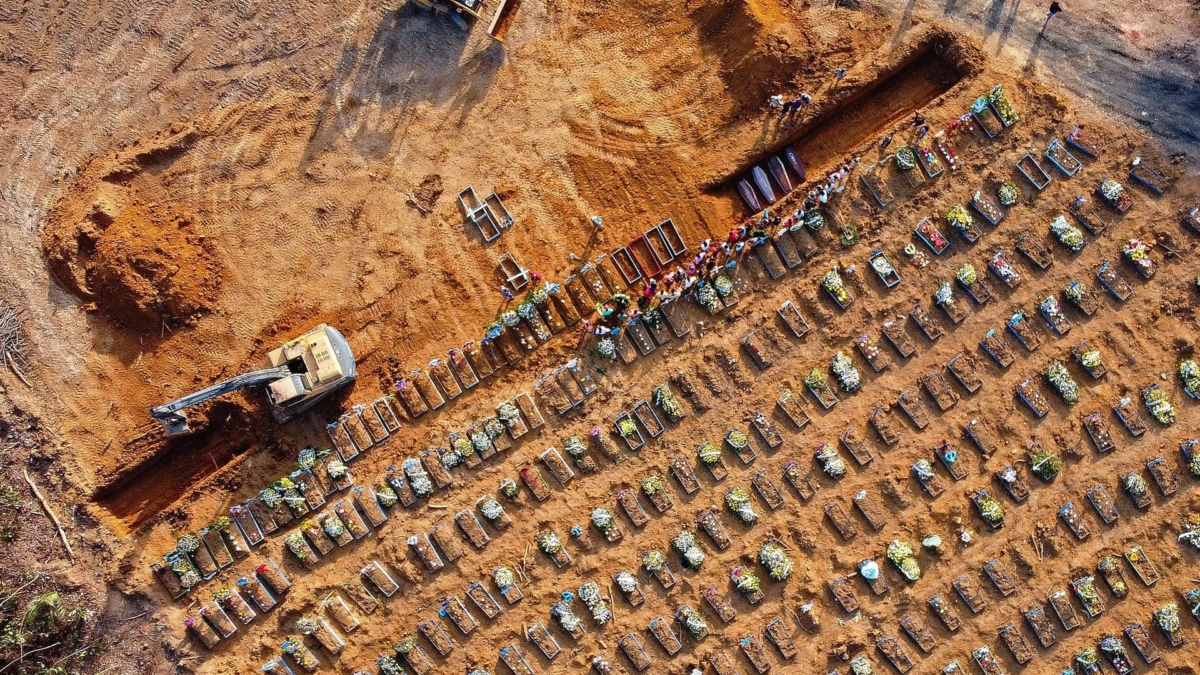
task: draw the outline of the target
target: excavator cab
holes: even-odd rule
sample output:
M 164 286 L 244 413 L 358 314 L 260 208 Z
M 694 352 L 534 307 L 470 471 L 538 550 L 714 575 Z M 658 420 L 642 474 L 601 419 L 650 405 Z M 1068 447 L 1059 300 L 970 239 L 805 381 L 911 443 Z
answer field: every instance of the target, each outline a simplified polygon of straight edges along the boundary
M 236 376 L 151 410 L 151 415 L 162 422 L 169 437 L 191 433 L 183 409 L 240 389 L 264 385 L 275 418 L 280 422 L 286 422 L 338 389 L 355 380 L 357 376 L 356 363 L 349 345 L 339 331 L 325 324 L 321 324 L 299 337 L 284 344 L 268 354 L 267 368 Z

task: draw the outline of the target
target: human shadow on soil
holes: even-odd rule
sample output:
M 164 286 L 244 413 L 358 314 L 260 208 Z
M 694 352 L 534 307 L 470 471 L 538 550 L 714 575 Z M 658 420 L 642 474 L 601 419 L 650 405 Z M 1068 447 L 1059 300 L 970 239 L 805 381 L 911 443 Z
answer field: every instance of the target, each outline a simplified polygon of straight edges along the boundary
M 302 161 L 303 166 L 331 149 L 343 138 L 357 155 L 369 160 L 383 160 L 403 138 L 416 105 L 422 103 L 458 112 L 458 124 L 484 99 L 503 60 L 503 47 L 493 39 L 463 60 L 469 49 L 479 45 L 471 36 L 479 31 L 464 32 L 406 5 L 383 18 L 365 49 L 353 43 L 345 46 L 325 90 L 325 99 L 321 106 Z

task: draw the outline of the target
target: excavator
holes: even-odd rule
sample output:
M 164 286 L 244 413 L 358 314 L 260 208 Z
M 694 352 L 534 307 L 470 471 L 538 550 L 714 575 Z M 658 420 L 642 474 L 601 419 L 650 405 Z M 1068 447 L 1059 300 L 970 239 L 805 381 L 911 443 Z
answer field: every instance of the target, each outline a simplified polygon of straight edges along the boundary
M 290 340 L 268 354 L 266 368 L 237 375 L 171 402 L 152 408 L 150 414 L 162 423 L 169 437 L 192 433 L 183 409 L 238 390 L 254 387 L 264 387 L 274 416 L 280 423 L 286 422 L 342 387 L 355 380 L 357 376 L 356 362 L 348 343 L 338 330 L 325 324 L 320 324 L 294 340 Z
M 468 17 L 474 20 L 488 23 L 487 34 L 497 41 L 502 43 L 501 22 L 507 10 L 513 9 L 508 0 L 409 0 L 414 6 L 427 11 L 448 16 L 463 32 L 470 31 Z

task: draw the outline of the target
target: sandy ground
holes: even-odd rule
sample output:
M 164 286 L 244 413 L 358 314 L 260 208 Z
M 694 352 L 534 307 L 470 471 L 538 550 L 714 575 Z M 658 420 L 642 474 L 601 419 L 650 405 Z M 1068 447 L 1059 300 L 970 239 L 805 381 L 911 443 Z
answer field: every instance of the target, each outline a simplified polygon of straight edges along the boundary
M 402 540 L 446 514 L 423 505 L 307 573 L 286 557 L 277 534 L 264 547 L 298 582 L 283 605 L 210 654 L 181 631 L 189 601 L 171 603 L 145 570 L 175 542 L 291 468 L 298 447 L 325 441 L 322 427 L 346 406 L 386 393 L 394 377 L 478 336 L 501 304 L 494 262 L 506 250 L 550 279 L 561 280 L 575 268 L 567 253 L 594 258 L 670 216 L 690 243 L 722 234 L 746 215 L 728 180 L 781 145 L 796 141 L 814 174 L 855 150 L 874 162 L 876 138 L 912 135 L 907 120 L 916 107 L 942 126 L 998 81 L 1008 85 L 1024 120 L 993 142 L 971 133 L 955 141 L 966 167 L 913 191 L 892 175 L 897 202 L 881 213 L 855 184 L 837 207 L 865 236 L 851 249 L 828 240 L 800 269 L 773 283 L 749 260 L 740 268 L 741 305 L 629 367 L 594 362 L 602 395 L 477 470 L 457 470 L 457 488 L 432 500 L 457 512 L 565 436 L 601 426 L 679 369 L 695 374 L 715 408 L 684 420 L 634 458 L 577 481 L 536 507 L 525 493 L 512 511 L 518 525 L 448 569 L 410 584 L 357 632 L 334 666 L 341 673 L 366 667 L 398 637 L 497 564 L 519 562 L 538 531 L 551 526 L 561 535 L 614 493 L 744 420 L 842 348 L 934 291 L 965 260 L 982 269 L 986 256 L 1030 228 L 1054 250 L 1057 262 L 1043 273 L 1020 261 L 1027 283 L 979 308 L 954 328 L 932 345 L 909 328 L 919 349 L 868 383 L 800 433 L 780 421 L 786 445 L 687 498 L 670 482 L 677 506 L 616 545 L 570 540 L 576 563 L 561 571 L 531 548 L 526 600 L 460 643 L 439 671 L 495 664 L 497 645 L 518 642 L 540 672 L 574 672 L 596 653 L 613 654 L 616 637 L 690 602 L 776 533 L 794 550 L 799 570 L 786 585 L 767 583 L 768 599 L 726 627 L 708 613 L 713 635 L 670 660 L 641 632 L 659 672 L 677 672 L 815 597 L 825 624 L 814 639 L 802 635 L 797 667 L 819 671 L 862 651 L 886 669 L 872 642 L 957 577 L 998 556 L 1029 561 L 1018 595 L 989 594 L 990 607 L 953 636 L 933 626 L 941 646 L 919 668 L 933 669 L 988 643 L 1016 670 L 995 632 L 1104 551 L 1144 544 L 1167 578 L 1151 589 L 1141 588 L 1034 661 L 1054 665 L 1186 590 L 1192 556 L 1173 541 L 1179 515 L 1195 504 L 1175 446 L 1197 433 L 1182 388 L 1167 378 L 1181 421 L 1135 441 L 1117 431 L 1121 451 L 1100 458 L 1086 442 L 1078 417 L 1169 372 L 1194 341 L 1195 238 L 1179 226 L 1179 213 L 1195 204 L 1196 48 L 1194 6 L 1168 2 L 1131 24 L 1136 8 L 1074 5 L 1043 30 L 1040 6 L 983 4 L 834 7 L 766 2 L 602 3 L 578 7 L 524 1 L 501 45 L 402 7 L 253 4 L 6 7 L 4 88 L 16 92 L 3 114 L 3 294 L 20 307 L 35 348 L 32 391 L 3 378 L 14 420 L 32 412 L 48 430 L 40 475 L 73 510 L 72 535 L 94 543 L 90 573 L 62 572 L 89 589 L 108 619 L 152 612 L 136 622 L 150 649 L 145 667 L 245 673 L 273 655 L 297 617 L 372 558 L 395 564 L 408 554 Z M 591 578 L 603 582 L 692 522 L 696 511 L 762 468 L 774 476 L 851 425 L 871 440 L 879 459 L 803 503 L 792 491 L 780 511 L 767 515 L 668 594 L 648 583 L 649 601 L 634 612 L 618 598 L 617 621 L 578 642 L 556 631 L 565 653 L 548 663 L 520 638 L 521 624 L 546 621 L 553 597 Z M 976 342 L 1013 312 L 1118 257 L 1119 244 L 1134 235 L 1159 239 L 1160 275 L 1059 338 L 1002 372 L 986 362 L 986 387 L 893 448 L 880 448 L 865 416 L 962 350 L 986 361 Z M 344 330 L 356 351 L 361 377 L 353 390 L 285 428 L 274 425 L 257 395 L 235 396 L 193 416 L 200 433 L 165 443 L 145 414 L 148 407 L 257 365 L 264 351 L 322 319 Z M 917 220 L 942 214 L 982 185 L 1014 177 L 1014 161 L 1081 122 L 1107 145 L 1079 176 L 1034 193 L 974 247 L 958 242 L 925 271 L 901 264 L 902 284 L 889 291 L 867 276 L 866 255 L 881 246 L 898 264 Z M 963 438 L 973 475 L 934 501 L 923 496 L 908 469 L 977 413 L 986 415 L 1019 457 L 1034 439 L 1069 455 L 1065 474 L 1010 509 L 1009 527 L 985 534 L 965 495 L 1015 457 L 980 458 Z M 462 429 L 591 343 L 566 333 L 440 412 L 422 418 L 351 466 L 359 482 L 375 482 L 384 468 Z M 1078 255 L 1068 255 L 1045 235 L 1050 219 L 1105 175 L 1124 176 L 1134 155 L 1144 155 L 1182 180 L 1160 199 L 1134 187 L 1138 205 Z M 888 569 L 893 590 L 878 600 L 857 584 L 865 613 L 846 623 L 823 585 L 897 537 L 952 536 L 959 517 L 980 535 L 977 544 L 922 558 L 926 578 L 910 586 Z M 1053 514 L 1062 505 L 1161 454 L 1182 477 L 1182 492 L 1140 513 L 1120 494 L 1120 519 L 1076 546 Z M 1110 374 L 1085 388 L 1081 402 L 1036 421 L 1010 392 L 1066 353 L 1082 336 L 1102 346 Z M 820 508 L 864 489 L 883 495 L 890 523 L 844 544 L 823 519 Z M 465 226 L 452 197 L 465 185 L 502 194 L 518 224 L 491 245 Z M 843 314 L 818 293 L 818 278 L 834 263 L 858 265 L 849 280 L 859 300 Z M 770 93 L 814 92 L 811 115 L 780 124 L 763 111 Z M 786 336 L 773 311 L 786 298 L 797 302 L 818 331 L 800 342 Z M 777 364 L 761 373 L 736 348 L 746 331 L 757 330 Z M 880 76 L 931 44 L 940 56 L 927 70 L 908 69 L 876 90 Z M 267 554 L 259 550 L 191 594 L 205 600 Z M 1057 527 L 1057 548 L 1039 561 L 1027 540 L 1037 522 Z M 1188 649 L 1166 654 L 1169 668 L 1191 663 Z M 606 227 L 593 236 L 585 217 L 603 213 Z M 929 30 L 934 19 L 963 33 Z

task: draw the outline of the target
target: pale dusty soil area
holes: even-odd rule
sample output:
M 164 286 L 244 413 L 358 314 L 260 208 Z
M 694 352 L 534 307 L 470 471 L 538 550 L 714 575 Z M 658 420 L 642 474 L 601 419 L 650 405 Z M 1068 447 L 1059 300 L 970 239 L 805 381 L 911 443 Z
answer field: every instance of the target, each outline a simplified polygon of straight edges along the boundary
M 405 7 L 306 3 L 145 3 L 100 7 L 71 4 L 0 8 L 0 87 L 12 93 L 0 115 L 3 240 L 0 291 L 19 308 L 33 347 L 30 389 L 4 375 L 5 435 L 23 441 L 8 462 L 25 461 L 59 507 L 81 561 L 52 571 L 102 610 L 96 631 L 127 636 L 85 671 L 253 673 L 315 605 L 372 558 L 398 569 L 409 554 L 404 538 L 473 503 L 566 436 L 603 426 L 675 372 L 689 371 L 709 403 L 622 463 L 582 477 L 537 505 L 526 491 L 509 509 L 517 524 L 437 574 L 424 574 L 364 621 L 337 659 L 319 651 L 325 673 L 364 669 L 441 603 L 498 565 L 528 561 L 524 600 L 467 637 L 443 660 L 421 639 L 442 673 L 484 665 L 498 673 L 497 648 L 517 643 L 538 672 L 581 672 L 596 653 L 626 667 L 615 638 L 636 630 L 655 661 L 649 672 L 677 673 L 724 649 L 749 673 L 735 641 L 782 614 L 801 646 L 793 663 L 766 646 L 777 671 L 823 672 L 862 652 L 888 670 L 874 643 L 911 610 L 927 617 L 940 645 L 928 656 L 900 637 L 923 673 L 991 644 L 1010 673 L 1019 669 L 995 633 L 1107 552 L 1143 544 L 1165 578 L 1147 589 L 1126 570 L 1134 590 L 1102 615 L 1038 654 L 1028 672 L 1061 670 L 1074 650 L 1119 630 L 1190 588 L 1196 553 L 1175 542 L 1180 517 L 1198 504 L 1177 447 L 1198 434 L 1195 407 L 1171 372 L 1195 344 L 1196 236 L 1180 226 L 1180 213 L 1196 205 L 1196 6 L 1073 5 L 1041 34 L 1042 7 L 972 3 L 836 7 L 759 0 L 691 3 L 603 2 L 579 6 L 523 0 L 501 45 Z M 504 251 L 559 282 L 578 267 L 568 254 L 594 259 L 669 216 L 690 244 L 723 235 L 748 214 L 728 181 L 767 154 L 794 141 L 815 177 L 855 151 L 874 163 L 878 138 L 910 139 L 915 108 L 939 129 L 995 84 L 1005 83 L 1023 120 L 993 141 L 969 131 L 954 140 L 966 167 L 914 190 L 893 174 L 894 204 L 881 212 L 855 181 L 836 207 L 864 236 L 851 248 L 819 236 L 817 254 L 777 282 L 748 257 L 737 270 L 742 303 L 629 366 L 596 360 L 591 341 L 570 330 L 444 408 L 420 418 L 350 465 L 358 483 L 376 483 L 387 465 L 439 444 L 577 353 L 593 368 L 602 392 L 566 420 L 546 412 L 548 425 L 476 470 L 455 469 L 456 487 L 403 511 L 367 540 L 339 550 L 309 573 L 282 549 L 282 533 L 174 603 L 147 571 L 182 533 L 196 530 L 292 468 L 300 446 L 327 443 L 323 427 L 349 406 L 387 393 L 396 377 L 480 335 L 501 306 L 495 262 Z M 730 551 L 710 553 L 700 572 L 682 572 L 670 593 L 646 581 L 647 603 L 634 611 L 617 595 L 615 621 L 577 641 L 551 625 L 565 652 L 548 662 L 522 636 L 522 625 L 544 621 L 559 592 L 636 567 L 643 551 L 658 547 L 759 469 L 777 479 L 789 460 L 810 468 L 814 446 L 834 440 L 849 425 L 869 440 L 877 459 L 804 502 L 786 485 L 786 504 L 748 529 L 721 515 L 737 536 Z M 191 415 L 198 434 L 166 443 L 146 413 L 149 407 L 257 365 L 264 352 L 321 320 L 340 327 L 356 351 L 360 377 L 353 389 L 283 428 L 272 422 L 258 393 L 236 395 Z M 1014 292 L 989 279 L 996 298 L 971 312 L 957 327 L 932 310 L 947 332 L 933 344 L 909 327 L 918 352 L 872 374 L 851 341 L 931 295 L 965 261 L 982 271 L 987 257 L 1029 228 L 1057 258 L 1044 272 L 1019 259 L 1025 282 Z M 646 525 L 609 546 L 587 524 L 587 513 L 666 464 L 747 420 L 755 409 L 772 414 L 787 440 L 781 450 L 766 451 L 718 485 L 698 466 L 702 491 L 688 497 L 668 478 L 676 505 Z M 984 333 L 1078 278 L 1091 283 L 1102 260 L 1112 260 L 1137 289 L 1128 303 L 1110 301 L 1091 319 L 1068 308 L 1075 329 L 1032 352 L 1000 371 L 977 346 Z M 210 652 L 182 630 L 186 614 L 270 555 L 297 583 L 279 607 Z M 900 253 L 920 218 L 939 216 L 983 185 L 1012 178 L 1025 190 L 1022 202 L 973 246 L 960 240 L 922 271 Z M 885 449 L 866 417 L 962 350 L 979 359 L 986 384 L 919 432 L 893 411 L 903 440 Z M 878 599 L 856 578 L 862 616 L 846 617 L 824 585 L 899 537 L 914 543 L 931 532 L 950 542 L 960 517 L 977 536 L 974 544 L 921 555 L 924 578 L 910 585 L 887 567 L 891 591 Z M 753 556 L 769 535 L 791 547 L 798 570 L 786 584 L 764 581 L 767 598 L 725 627 L 699 596 Z M 773 407 L 781 387 L 801 392 L 803 374 L 841 350 L 855 358 L 867 383 L 832 409 L 798 433 Z M 966 497 L 983 486 L 1000 493 L 994 472 L 1019 457 L 1034 439 L 1065 454 L 1065 473 L 1048 485 L 1031 475 L 1032 497 L 1019 506 L 1003 495 L 1009 525 L 988 533 Z M 1138 203 L 1103 234 L 1070 255 L 1046 234 L 1049 221 L 1107 174 L 1121 178 Z M 1110 372 L 1097 382 L 1069 363 L 1084 393 L 1069 409 L 1042 383 L 1054 410 L 1036 420 L 1011 391 L 1085 338 L 1102 349 Z M 984 584 L 990 606 L 951 635 L 923 603 L 997 556 L 1017 572 L 1020 591 L 1005 599 Z M 1069 132 L 1078 123 L 1104 142 L 1102 157 L 1037 194 L 1011 168 L 1021 155 Z M 1133 440 L 1119 428 L 1110 405 L 1156 381 L 1180 409 L 1178 423 Z M 973 472 L 935 500 L 923 495 L 909 468 L 946 438 L 957 442 Z M 491 245 L 464 224 L 453 197 L 464 186 L 501 194 L 517 221 Z M 1161 454 L 1176 471 L 1182 489 L 1139 513 L 1120 490 L 1115 478 Z M 669 659 L 643 628 L 686 602 L 704 613 L 714 634 Z M 1157 240 L 1158 277 L 1144 283 L 1119 259 L 1119 246 L 1133 236 Z M 535 549 L 533 537 L 547 527 L 563 535 L 576 523 L 588 534 L 566 542 L 576 560 L 561 571 Z M 1162 198 L 1127 181 L 1128 161 L 1139 154 L 1179 180 Z M 831 265 L 858 266 L 847 278 L 858 301 L 843 313 L 817 287 Z M 802 91 L 817 98 L 811 112 L 780 124 L 764 110 L 768 95 Z M 999 430 L 1004 451 L 983 459 L 961 432 L 963 423 L 979 414 Z M 1118 452 L 1097 456 L 1078 419 L 1102 410 L 1119 441 Z M 1099 481 L 1116 493 L 1121 520 L 1104 527 L 1083 497 Z M 1078 546 L 1054 514 L 1069 499 L 1084 509 L 1093 537 Z M 40 550 L 5 549 L 14 567 L 61 556 L 49 527 L 36 529 Z M 864 488 L 883 499 L 889 523 L 874 532 L 849 501 Z M 801 341 L 785 334 L 774 309 L 791 298 L 816 329 Z M 885 249 L 904 279 L 886 290 L 865 264 L 875 248 Z M 840 500 L 861 531 L 843 543 L 820 509 Z M 737 347 L 755 329 L 776 365 L 760 372 Z M 806 636 L 790 613 L 814 598 L 824 625 Z M 1194 649 L 1169 649 L 1158 671 L 1191 672 Z M 1040 561 L 1029 538 L 1040 522 L 1054 533 Z M 606 223 L 596 235 L 585 220 L 596 212 Z

